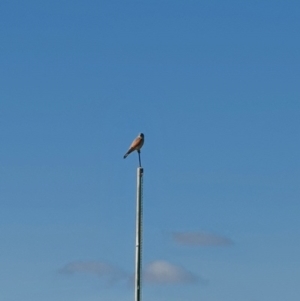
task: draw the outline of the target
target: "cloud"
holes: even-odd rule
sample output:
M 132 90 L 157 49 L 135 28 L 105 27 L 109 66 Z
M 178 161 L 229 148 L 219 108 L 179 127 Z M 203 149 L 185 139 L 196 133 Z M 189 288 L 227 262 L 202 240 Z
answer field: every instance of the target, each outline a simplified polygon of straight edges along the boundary
M 225 246 L 232 245 L 233 243 L 231 239 L 221 236 L 210 233 L 202 232 L 177 232 L 172 235 L 174 241 L 178 243 L 178 244 L 190 246 Z
M 204 280 L 182 267 L 175 265 L 163 260 L 156 260 L 147 265 L 143 270 L 142 279 L 145 284 L 150 284 L 167 285 L 171 284 L 175 285 L 182 284 L 188 284 L 198 282 L 206 282 Z M 128 282 L 130 285 L 134 283 L 134 275 L 130 276 L 130 274 L 124 272 L 120 269 L 106 263 L 97 261 L 75 261 L 67 264 L 59 270 L 59 274 L 71 275 L 80 274 L 91 275 L 99 278 L 105 281 L 110 286 L 122 281 Z
M 154 284 L 179 284 L 194 283 L 199 279 L 195 275 L 183 268 L 162 260 L 154 261 L 148 265 L 146 267 L 143 274 L 143 281 Z
M 58 273 L 71 275 L 74 274 L 88 274 L 96 276 L 100 278 L 103 278 L 110 282 L 115 282 L 122 279 L 126 277 L 124 272 L 117 268 L 109 264 L 103 262 L 95 261 L 75 261 L 67 264 L 62 268 L 58 271 L 60 272 Z

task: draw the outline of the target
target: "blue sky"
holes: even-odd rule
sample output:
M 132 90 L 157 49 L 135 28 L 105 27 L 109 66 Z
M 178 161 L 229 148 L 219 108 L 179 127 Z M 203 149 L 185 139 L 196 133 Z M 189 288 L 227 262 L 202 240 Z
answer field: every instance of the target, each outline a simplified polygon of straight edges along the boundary
M 134 268 L 136 168 L 138 163 L 136 153 L 123 160 L 123 155 L 139 132 L 145 133 L 145 144 L 142 150 L 144 173 L 144 246 L 143 253 L 144 275 L 143 301 L 233 301 L 299 301 L 300 253 L 299 189 L 300 169 L 299 159 L 300 67 L 300 3 L 296 1 L 109 1 L 80 0 L 25 1 L 3 0 L 0 5 L 1 99 L 0 103 L 1 137 L 0 233 L 1 249 L 0 263 L 1 301 L 58 301 L 133 300 L 132 276 Z

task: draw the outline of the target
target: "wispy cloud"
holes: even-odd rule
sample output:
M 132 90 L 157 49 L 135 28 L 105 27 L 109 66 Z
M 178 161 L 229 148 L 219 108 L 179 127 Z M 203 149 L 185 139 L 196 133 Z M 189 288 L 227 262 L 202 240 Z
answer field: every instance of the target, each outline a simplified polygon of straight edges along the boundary
M 162 260 L 154 261 L 148 265 L 146 267 L 143 274 L 143 280 L 146 282 L 156 284 L 180 284 L 193 283 L 197 281 L 199 278 L 187 270 L 181 267 Z
M 88 274 L 96 276 L 100 278 L 102 278 L 110 283 L 117 282 L 115 281 L 121 280 L 126 277 L 126 275 L 122 270 L 111 265 L 103 262 L 95 261 L 75 261 L 67 264 L 62 268 L 59 271 L 59 273 L 72 275 L 73 274 Z
M 225 246 L 232 245 L 233 241 L 230 239 L 223 236 L 220 236 L 215 234 L 204 232 L 177 232 L 172 235 L 174 241 L 179 244 L 183 245 L 192 246 Z
M 205 281 L 183 267 L 176 265 L 164 260 L 156 260 L 145 266 L 143 270 L 143 281 L 147 284 L 152 284 L 165 285 L 172 284 L 174 285 L 195 283 L 200 281 L 205 283 Z M 110 286 L 120 281 L 124 281 L 133 284 L 134 277 L 118 268 L 104 262 L 94 261 L 75 261 L 67 264 L 59 270 L 59 273 L 67 275 L 83 274 L 90 275 L 101 278 Z

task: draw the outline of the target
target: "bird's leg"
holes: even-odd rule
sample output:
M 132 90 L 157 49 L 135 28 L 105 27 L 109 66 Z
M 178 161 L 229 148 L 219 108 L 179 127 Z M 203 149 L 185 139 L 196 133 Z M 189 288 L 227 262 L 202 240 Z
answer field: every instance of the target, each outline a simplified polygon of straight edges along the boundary
M 141 163 L 140 150 L 136 151 L 138 152 L 139 160 L 139 167 L 141 167 Z

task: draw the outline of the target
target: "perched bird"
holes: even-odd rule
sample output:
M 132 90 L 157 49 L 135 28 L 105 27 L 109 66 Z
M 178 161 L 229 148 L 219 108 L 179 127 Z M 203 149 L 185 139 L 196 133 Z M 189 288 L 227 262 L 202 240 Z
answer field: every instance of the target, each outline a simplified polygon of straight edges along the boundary
M 140 153 L 140 150 L 144 143 L 144 134 L 142 133 L 140 133 L 138 137 L 133 141 L 128 150 L 124 156 L 124 159 L 131 153 L 134 151 L 138 151 L 136 152 Z

